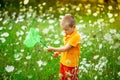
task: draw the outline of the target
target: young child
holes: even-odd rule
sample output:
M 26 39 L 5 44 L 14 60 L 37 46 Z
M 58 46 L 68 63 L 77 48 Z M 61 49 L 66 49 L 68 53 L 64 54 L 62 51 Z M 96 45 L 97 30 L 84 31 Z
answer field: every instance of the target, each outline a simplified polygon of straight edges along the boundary
M 47 49 L 49 51 L 55 51 L 54 56 L 55 57 L 56 57 L 60 54 L 61 54 L 60 63 L 60 74 L 62 75 L 60 79 L 61 80 L 78 80 L 78 65 L 80 54 L 80 37 L 76 29 L 76 24 L 75 20 L 73 16 L 69 14 L 66 14 L 63 18 L 61 22 L 61 26 L 63 31 L 65 32 L 64 41 L 64 46 L 62 47 L 57 47 L 59 48 L 49 46 Z

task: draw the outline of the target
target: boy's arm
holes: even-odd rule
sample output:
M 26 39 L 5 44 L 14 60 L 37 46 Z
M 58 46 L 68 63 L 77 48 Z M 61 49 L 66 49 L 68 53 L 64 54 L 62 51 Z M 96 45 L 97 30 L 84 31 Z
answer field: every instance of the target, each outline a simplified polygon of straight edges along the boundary
M 49 51 L 53 51 L 60 52 L 64 52 L 71 48 L 72 46 L 70 44 L 66 44 L 65 46 L 57 48 L 49 46 L 47 49 Z

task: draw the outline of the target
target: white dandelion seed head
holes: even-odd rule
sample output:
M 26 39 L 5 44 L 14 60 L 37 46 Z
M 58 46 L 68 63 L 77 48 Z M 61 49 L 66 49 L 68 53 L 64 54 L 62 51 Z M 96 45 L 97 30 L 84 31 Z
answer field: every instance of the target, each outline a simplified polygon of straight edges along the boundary
M 99 44 L 99 49 L 101 49 L 103 45 L 101 44 Z
M 119 55 L 117 59 L 120 61 L 120 57 Z
M 34 76 L 31 75 L 26 76 L 30 79 Z
M 24 0 L 24 3 L 25 5 L 29 3 L 29 0 Z
M 95 55 L 93 58 L 94 60 L 95 58 L 95 60 L 99 58 L 99 55 Z
M 31 59 L 31 55 L 29 55 L 27 56 L 26 57 L 27 60 Z
M 7 65 L 5 68 L 6 71 L 9 72 L 13 72 L 14 70 L 14 66 Z
M 22 71 L 23 70 L 19 70 L 14 74 L 20 74 Z
M 115 18 L 112 18 L 108 21 L 111 23 L 115 22 Z
M 44 62 L 40 60 L 38 61 L 37 62 L 38 66 L 41 67 L 43 63 Z
M 3 30 L 5 28 L 1 26 L 0 25 L 0 30 Z
M 57 40 L 53 43 L 55 44 L 59 44 L 60 42 L 61 41 Z
M 92 15 L 96 17 L 98 14 L 99 13 L 92 13 L 94 14 Z
M 115 35 L 118 40 L 120 40 L 120 34 L 118 33 L 116 34 Z
M 0 38 L 1 42 L 4 43 L 6 42 L 6 39 L 4 38 Z
M 8 37 L 9 35 L 9 33 L 8 32 L 4 32 L 4 33 L 0 35 L 3 37 Z
M 116 29 L 110 29 L 110 33 L 112 34 L 116 34 Z
M 13 55 L 15 56 L 14 57 L 16 61 L 22 60 L 21 59 L 23 55 L 22 53 L 17 53 Z
M 23 30 L 25 30 L 27 27 L 23 25 L 21 28 Z
M 107 13 L 108 17 L 108 18 L 112 18 L 113 16 L 113 14 L 112 13 Z
M 118 72 L 118 76 L 120 77 L 120 72 Z
M 108 7 L 109 10 L 113 10 L 113 8 L 110 4 Z
M 77 6 L 76 11 L 80 11 L 80 8 L 78 7 Z
M 42 32 L 45 34 L 48 34 L 49 30 L 48 28 L 45 28 L 45 30 L 44 28 Z

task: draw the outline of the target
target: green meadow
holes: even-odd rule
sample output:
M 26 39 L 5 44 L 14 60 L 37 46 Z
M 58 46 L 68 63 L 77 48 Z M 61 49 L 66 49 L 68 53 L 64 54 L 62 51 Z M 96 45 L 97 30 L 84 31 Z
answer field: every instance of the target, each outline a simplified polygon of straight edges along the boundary
M 55 7 L 46 7 L 47 3 L 45 3 L 45 2 L 38 5 L 37 8 L 40 11 L 36 11 L 36 6 L 35 8 L 31 6 L 21 6 L 19 12 L 20 13 L 13 12 L 9 16 L 9 11 L 5 10 L 6 9 L 0 11 L 0 80 L 59 80 L 60 75 L 59 74 L 59 63 L 60 55 L 57 59 L 52 56 L 54 52 L 47 52 L 46 48 L 41 44 L 37 43 L 34 47 L 30 48 L 26 47 L 23 43 L 31 27 L 34 27 L 38 31 L 40 36 L 45 43 L 49 46 L 60 47 L 58 46 L 63 46 L 63 40 L 62 38 L 64 33 L 63 33 L 61 28 L 60 25 L 61 18 L 66 14 L 71 14 L 75 17 L 76 21 L 76 27 L 81 37 L 81 46 L 79 66 L 79 80 L 120 80 L 120 23 L 120 3 L 115 6 L 114 6 L 110 4 L 109 5 L 99 4 L 94 5 L 90 3 L 80 3 L 76 5 L 71 4 L 59 5 Z M 44 11 L 44 7 L 46 8 Z

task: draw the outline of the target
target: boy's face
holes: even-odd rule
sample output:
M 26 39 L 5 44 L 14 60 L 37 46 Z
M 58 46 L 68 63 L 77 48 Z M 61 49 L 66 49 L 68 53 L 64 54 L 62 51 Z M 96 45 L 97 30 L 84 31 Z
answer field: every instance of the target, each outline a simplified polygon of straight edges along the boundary
M 64 31 L 66 35 L 69 35 L 74 31 L 75 27 L 62 26 L 62 30 Z

